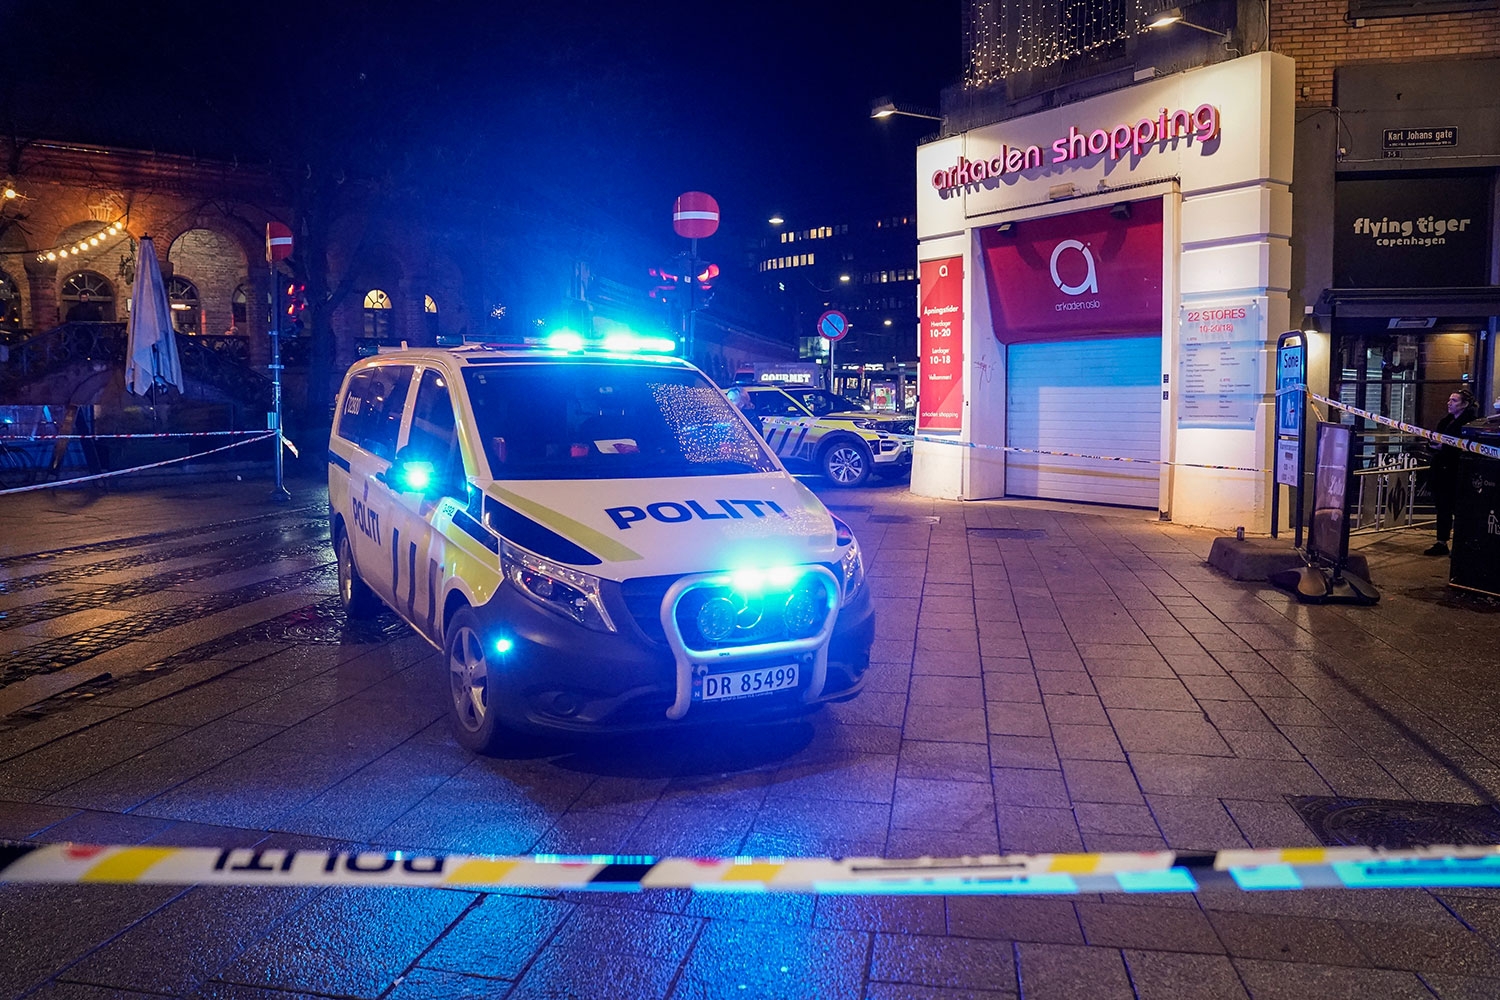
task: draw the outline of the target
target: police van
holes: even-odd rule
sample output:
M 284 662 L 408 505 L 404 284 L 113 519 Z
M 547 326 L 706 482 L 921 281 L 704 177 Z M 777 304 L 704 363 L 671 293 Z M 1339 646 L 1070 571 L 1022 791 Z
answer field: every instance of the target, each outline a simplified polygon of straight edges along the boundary
M 859 545 L 849 528 L 786 470 L 743 416 L 699 370 L 682 360 L 646 353 L 639 338 L 589 350 L 575 334 L 541 348 L 486 346 L 392 351 L 356 362 L 343 379 L 328 451 L 331 523 L 341 602 L 350 617 L 371 615 L 384 603 L 443 653 L 450 712 L 458 741 L 479 752 L 497 751 L 519 733 L 628 731 L 684 724 L 801 714 L 822 703 L 854 697 L 862 684 L 875 628 Z

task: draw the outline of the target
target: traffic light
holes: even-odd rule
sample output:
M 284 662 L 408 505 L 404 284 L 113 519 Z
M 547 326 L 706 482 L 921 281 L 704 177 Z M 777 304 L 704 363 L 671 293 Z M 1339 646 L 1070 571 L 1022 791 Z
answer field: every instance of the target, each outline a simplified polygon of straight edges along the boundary
M 304 314 L 307 308 L 306 287 L 303 283 L 291 282 L 285 288 L 285 319 L 283 332 L 287 335 L 300 335 L 304 328 Z
M 720 275 L 720 267 L 716 264 L 708 263 L 701 272 L 696 275 L 696 279 L 698 283 L 698 287 L 703 290 L 710 290 L 712 287 L 712 282 Z

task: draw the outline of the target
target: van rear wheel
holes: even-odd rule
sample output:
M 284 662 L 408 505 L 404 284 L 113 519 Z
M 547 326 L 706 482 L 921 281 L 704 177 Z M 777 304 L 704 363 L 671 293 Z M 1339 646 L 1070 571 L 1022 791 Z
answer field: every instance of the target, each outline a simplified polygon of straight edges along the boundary
M 449 713 L 455 738 L 461 745 L 474 752 L 489 755 L 498 754 L 514 746 L 515 734 L 500 723 L 497 709 L 498 685 L 494 683 L 495 658 L 481 634 L 477 617 L 466 605 L 455 613 L 449 624 L 444 644 L 449 694 Z
M 335 544 L 338 576 L 338 590 L 341 604 L 346 616 L 351 619 L 369 619 L 377 613 L 379 602 L 375 594 L 361 578 L 353 559 L 352 548 L 347 532 L 341 528 L 337 532 Z

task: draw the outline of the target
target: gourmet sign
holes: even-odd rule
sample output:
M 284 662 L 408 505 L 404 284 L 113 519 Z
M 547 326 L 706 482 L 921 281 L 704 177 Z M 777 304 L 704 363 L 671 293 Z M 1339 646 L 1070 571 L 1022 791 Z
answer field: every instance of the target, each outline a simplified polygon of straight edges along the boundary
M 1143 118 L 1134 123 L 1120 122 L 1111 127 L 1084 131 L 1075 126 L 1050 144 L 1050 152 L 1039 145 L 1016 147 L 1002 144 L 999 155 L 987 159 L 973 160 L 960 156 L 955 166 L 935 171 L 931 179 L 932 186 L 940 191 L 979 183 L 1013 173 L 1042 167 L 1044 163 L 1057 164 L 1096 155 L 1105 155 L 1111 160 L 1117 160 L 1128 153 L 1138 158 L 1154 147 L 1183 140 L 1205 142 L 1216 138 L 1220 131 L 1220 111 L 1215 105 L 1203 104 L 1192 111 L 1160 109 L 1157 118 Z

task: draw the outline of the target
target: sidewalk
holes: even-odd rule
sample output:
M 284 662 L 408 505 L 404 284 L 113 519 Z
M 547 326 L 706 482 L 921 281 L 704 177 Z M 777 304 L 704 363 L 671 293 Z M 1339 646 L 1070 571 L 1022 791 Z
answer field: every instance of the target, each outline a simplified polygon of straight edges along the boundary
M 935 502 L 889 487 L 822 493 L 862 540 L 880 619 L 868 689 L 857 699 L 773 732 L 694 734 L 542 749 L 529 759 L 476 759 L 455 749 L 442 716 L 437 656 L 414 639 L 317 640 L 308 612 L 328 603 L 328 583 L 273 549 L 277 544 L 256 521 L 243 551 L 269 547 L 261 580 L 289 580 L 285 593 L 222 624 L 204 618 L 202 658 L 150 683 L 50 707 L 33 722 L 0 733 L 0 837 L 217 845 L 348 846 L 503 853 L 878 856 L 1302 846 L 1411 839 L 1499 842 L 1500 734 L 1493 678 L 1500 663 L 1500 603 L 1448 590 L 1445 560 L 1422 557 L 1426 534 L 1355 538 L 1383 598 L 1376 607 L 1304 606 L 1277 590 L 1229 581 L 1204 565 L 1214 533 L 1161 524 L 1145 512 L 1034 502 Z M 454 996 L 595 996 L 606 980 L 617 995 L 955 999 L 1116 998 L 1492 997 L 1500 994 L 1500 897 L 1493 890 L 1351 890 L 1045 898 L 765 896 L 334 890 L 0 889 L 0 911 L 13 927 L 46 928 L 0 965 L 0 998 L 52 981 L 188 996 L 287 998 L 295 993 L 404 1000 Z M 1 575 L 86 565 L 86 552 L 33 562 L 15 554 L 156 531 L 191 531 L 266 512 L 261 485 L 105 496 L 75 511 L 58 499 L 0 506 Z M 208 575 L 121 607 L 108 630 L 215 591 Z M 129 544 L 141 566 L 102 580 L 151 578 L 175 541 Z M 22 627 L 63 641 L 74 626 L 60 618 Z M 0 610 L 23 609 L 42 597 L 5 593 Z M 238 567 L 217 586 L 226 593 L 252 571 Z M 294 486 L 294 507 L 322 501 Z

